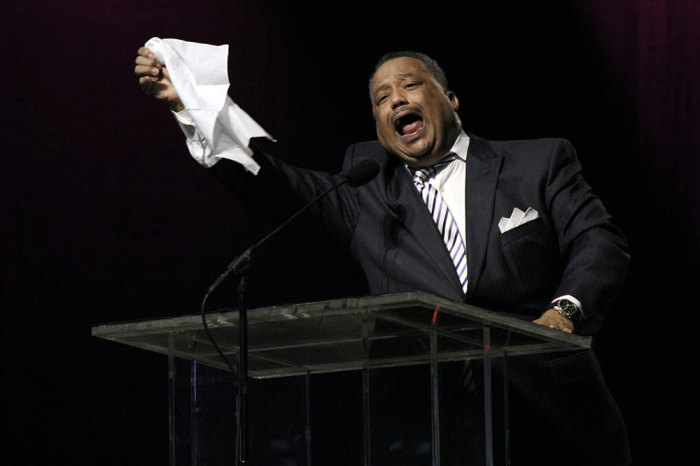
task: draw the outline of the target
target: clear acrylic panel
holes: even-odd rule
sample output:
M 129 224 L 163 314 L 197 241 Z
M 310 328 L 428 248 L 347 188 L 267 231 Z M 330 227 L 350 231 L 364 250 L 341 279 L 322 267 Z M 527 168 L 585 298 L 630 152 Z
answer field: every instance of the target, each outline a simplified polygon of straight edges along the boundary
M 508 456 L 508 431 L 507 360 L 514 356 L 590 348 L 591 338 L 568 334 L 479 308 L 418 292 L 267 307 L 248 311 L 248 371 L 250 378 L 248 397 L 250 456 L 256 464 L 506 464 Z M 92 335 L 167 355 L 170 367 L 170 403 L 171 465 L 234 464 L 236 456 L 236 374 L 231 374 L 203 330 L 200 315 L 93 326 Z M 238 313 L 232 309 L 207 314 L 208 328 L 233 366 L 238 357 Z

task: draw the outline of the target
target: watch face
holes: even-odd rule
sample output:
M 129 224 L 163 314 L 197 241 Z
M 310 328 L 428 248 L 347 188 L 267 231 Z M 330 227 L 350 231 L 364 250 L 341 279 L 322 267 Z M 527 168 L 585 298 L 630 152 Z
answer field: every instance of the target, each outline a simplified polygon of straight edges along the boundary
M 568 314 L 572 313 L 576 313 L 577 309 L 576 305 L 571 302 L 567 300 L 560 300 L 558 304 L 562 310 L 563 311 Z
M 559 313 L 564 317 L 571 320 L 576 320 L 578 316 L 579 310 L 577 305 L 570 301 L 565 299 L 561 299 L 556 304 L 559 310 Z

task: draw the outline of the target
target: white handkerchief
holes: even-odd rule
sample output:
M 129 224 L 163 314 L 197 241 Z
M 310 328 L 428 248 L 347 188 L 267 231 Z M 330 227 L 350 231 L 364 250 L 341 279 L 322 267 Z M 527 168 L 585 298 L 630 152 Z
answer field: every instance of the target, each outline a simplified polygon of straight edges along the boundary
M 261 137 L 273 138 L 245 112 L 231 100 L 227 93 L 229 85 L 227 61 L 228 45 L 217 46 L 172 39 L 162 39 L 155 37 L 147 41 L 145 45 L 155 54 L 157 61 L 166 65 L 172 81 L 183 104 L 194 121 L 197 128 L 217 157 L 227 158 L 239 162 L 255 173 L 260 169 L 251 157 L 252 151 L 248 146 L 250 138 Z M 236 128 L 235 134 L 231 130 L 232 126 Z
M 498 226 L 502 234 L 515 228 L 538 218 L 538 212 L 530 207 L 524 212 L 518 208 L 514 208 L 510 218 L 501 217 Z

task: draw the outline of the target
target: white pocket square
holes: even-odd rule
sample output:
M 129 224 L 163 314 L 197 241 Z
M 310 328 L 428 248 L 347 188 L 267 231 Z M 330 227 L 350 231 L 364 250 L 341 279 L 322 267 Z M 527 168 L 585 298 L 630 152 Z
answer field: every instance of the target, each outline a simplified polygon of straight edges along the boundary
M 498 226 L 502 234 L 515 228 L 538 218 L 539 216 L 537 211 L 530 207 L 524 212 L 518 208 L 514 208 L 510 218 L 501 217 Z

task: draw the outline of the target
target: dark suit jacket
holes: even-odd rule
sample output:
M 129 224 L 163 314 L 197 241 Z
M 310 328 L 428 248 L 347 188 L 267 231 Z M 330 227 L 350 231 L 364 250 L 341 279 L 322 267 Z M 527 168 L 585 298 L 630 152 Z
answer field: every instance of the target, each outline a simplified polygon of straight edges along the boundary
M 373 159 L 380 165 L 379 175 L 371 182 L 358 188 L 344 186 L 323 201 L 314 212 L 331 236 L 349 248 L 365 273 L 372 293 L 379 294 L 419 290 L 530 319 L 537 318 L 552 299 L 562 295 L 573 295 L 582 302 L 586 318 L 577 325 L 577 333 L 594 333 L 598 328 L 623 284 L 629 258 L 625 238 L 610 221 L 610 216 L 584 180 L 574 149 L 567 141 L 559 139 L 489 142 L 472 134 L 467 158 L 466 193 L 467 248 L 469 287 L 465 297 L 450 258 L 429 212 L 419 196 L 405 167 L 376 142 L 358 143 L 347 149 L 344 170 L 364 159 Z M 255 209 L 283 217 L 339 180 L 338 176 L 293 167 L 258 152 L 256 158 L 262 167 L 258 177 L 247 174 L 236 164 L 223 160 L 211 169 L 230 189 Z M 538 219 L 502 234 L 497 226 L 501 217 L 510 217 L 515 206 L 524 211 L 530 206 L 540 214 Z
M 373 295 L 418 290 L 532 320 L 538 317 L 554 297 L 569 294 L 581 300 L 586 318 L 575 326 L 578 333 L 595 333 L 622 286 L 629 258 L 625 239 L 585 181 L 573 148 L 566 140 L 552 139 L 495 142 L 471 135 L 466 164 L 466 220 L 469 287 L 465 296 L 441 237 L 405 166 L 374 141 L 352 145 L 347 151 L 344 163 L 345 171 L 362 159 L 374 159 L 381 168 L 376 178 L 357 189 L 344 185 L 313 208 L 314 217 L 331 236 L 349 249 L 363 269 Z M 589 351 L 571 354 L 521 358 L 516 365 L 509 363 L 513 460 L 518 464 L 628 464 L 629 455 L 624 424 L 606 387 L 595 356 Z M 339 181 L 340 176 L 292 167 L 257 150 L 255 156 L 262 168 L 257 176 L 252 176 L 235 163 L 222 160 L 211 171 L 248 206 L 257 213 L 265 212 L 278 222 Z M 529 206 L 537 211 L 540 218 L 502 234 L 498 226 L 501 217 L 510 217 L 515 207 L 525 211 Z M 464 395 L 458 386 L 451 405 L 457 419 L 468 417 L 458 415 Z M 455 445 L 456 465 L 469 446 Z M 543 442 L 549 448 L 537 449 Z

